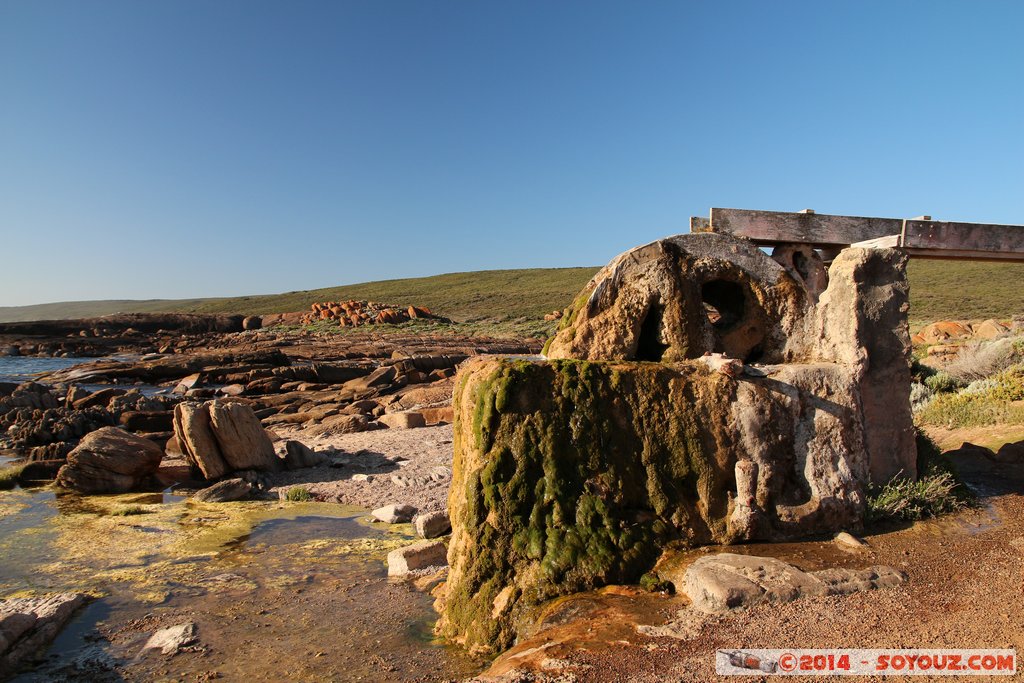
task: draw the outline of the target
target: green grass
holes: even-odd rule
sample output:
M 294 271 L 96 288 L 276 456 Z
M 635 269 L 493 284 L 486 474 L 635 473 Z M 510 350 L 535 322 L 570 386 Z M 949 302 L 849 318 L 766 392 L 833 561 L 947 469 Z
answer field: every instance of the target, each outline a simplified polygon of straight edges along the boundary
M 910 317 L 912 330 L 937 320 L 960 319 L 965 320 L 1006 319 L 1024 313 L 1024 289 L 1018 285 L 1024 278 L 1024 263 L 966 262 L 912 259 L 908 268 L 911 291 Z
M 313 496 L 307 488 L 303 487 L 291 487 L 286 493 L 285 500 L 292 502 L 307 502 L 313 500 Z
M 265 314 L 307 310 L 312 302 L 332 300 L 373 300 L 402 305 L 413 304 L 430 308 L 435 313 L 463 323 L 479 323 L 489 331 L 494 323 L 509 323 L 515 332 L 522 319 L 537 320 L 550 311 L 565 309 L 596 271 L 595 266 L 570 268 L 481 271 L 382 281 L 276 294 L 224 298 L 132 301 L 128 300 L 68 302 L 21 307 L 0 307 L 0 322 L 91 317 L 120 312 L 172 312 Z M 1006 319 L 1024 312 L 1024 289 L 1016 285 L 1024 279 L 1024 264 L 915 260 L 910 263 L 911 302 L 910 313 L 912 328 L 941 319 Z

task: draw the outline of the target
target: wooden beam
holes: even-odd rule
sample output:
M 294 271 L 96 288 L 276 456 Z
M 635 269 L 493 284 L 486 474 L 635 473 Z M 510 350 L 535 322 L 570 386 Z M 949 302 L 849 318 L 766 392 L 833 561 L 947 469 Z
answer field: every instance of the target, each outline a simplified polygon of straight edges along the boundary
M 901 239 L 901 235 L 896 234 L 855 243 L 849 246 L 861 248 L 896 248 L 900 246 Z
M 921 253 L 928 251 L 938 251 L 951 254 L 955 253 L 986 254 L 991 258 L 1000 260 L 1024 258 L 1024 226 L 964 223 L 914 220 L 905 220 L 902 232 L 901 246 L 909 250 L 915 250 Z
M 748 238 L 757 244 L 772 245 L 788 243 L 803 243 L 818 247 L 828 247 L 843 246 L 900 233 L 903 221 L 898 219 L 844 216 L 810 213 L 775 212 L 734 209 L 711 208 L 710 231 Z
M 703 217 L 691 217 L 690 222 L 690 233 L 710 232 L 710 219 Z

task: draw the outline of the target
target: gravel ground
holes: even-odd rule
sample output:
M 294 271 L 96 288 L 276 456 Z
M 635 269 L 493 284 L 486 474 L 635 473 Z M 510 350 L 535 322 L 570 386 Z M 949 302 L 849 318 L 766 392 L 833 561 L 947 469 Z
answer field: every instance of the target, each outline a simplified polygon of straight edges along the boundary
M 412 505 L 420 511 L 446 511 L 453 453 L 451 424 L 412 429 L 386 429 L 329 437 L 311 437 L 298 428 L 274 428 L 280 438 L 300 441 L 319 452 L 336 450 L 331 457 L 334 466 L 324 466 L 271 475 L 270 480 L 271 489 L 280 494 L 295 486 L 305 487 L 319 500 L 353 505 L 372 509 L 394 503 Z M 353 475 L 367 475 L 368 480 Z
M 497 660 L 494 671 L 512 654 L 543 647 L 526 668 L 548 670 L 536 678 L 514 673 L 500 680 L 546 680 L 610 682 L 715 681 L 714 659 L 716 649 L 765 648 L 1012 648 L 1024 652 L 1024 466 L 1012 467 L 978 461 L 966 464 L 965 478 L 985 493 L 981 508 L 936 520 L 866 535 L 872 548 L 863 565 L 886 564 L 906 572 L 910 581 L 896 589 L 866 592 L 843 597 L 811 598 L 780 605 L 765 605 L 721 616 L 705 617 L 662 598 L 662 604 L 676 613 L 661 628 L 638 627 L 625 639 L 607 620 L 595 618 L 541 632 Z M 860 680 L 902 680 L 898 677 L 867 677 Z M 1024 675 L 1019 664 L 1017 677 L 993 680 L 1020 680 Z M 822 679 L 798 676 L 787 679 L 814 681 Z M 573 629 L 573 637 L 566 639 L 563 628 Z M 933 680 L 927 676 L 916 676 L 911 680 Z M 637 597 L 637 601 L 652 601 L 654 597 Z M 755 675 L 743 680 L 765 680 Z

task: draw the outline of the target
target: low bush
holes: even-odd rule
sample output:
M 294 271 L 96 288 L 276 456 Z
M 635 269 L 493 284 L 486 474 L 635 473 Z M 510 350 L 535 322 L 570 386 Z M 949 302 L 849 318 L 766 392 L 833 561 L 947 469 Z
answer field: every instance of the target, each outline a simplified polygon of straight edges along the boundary
M 917 420 L 921 423 L 954 428 L 991 425 L 1005 423 L 1024 423 L 1024 365 L 1016 365 L 990 378 L 976 381 L 958 393 L 942 393 L 935 396 L 918 411 Z
M 313 500 L 313 497 L 309 490 L 304 487 L 291 487 L 286 493 L 285 500 L 292 502 L 307 502 Z
M 964 386 L 960 380 L 945 372 L 940 371 L 924 379 L 924 383 L 926 387 L 936 394 L 956 392 Z
M 945 372 L 959 382 L 965 384 L 995 375 L 1020 362 L 1022 355 L 1015 340 L 1007 339 L 1001 339 L 994 341 L 977 343 L 963 346 L 955 358 L 946 365 Z
M 928 387 L 921 383 L 915 382 L 911 384 L 910 399 L 912 410 L 915 414 L 924 408 L 933 397 L 933 393 Z
M 913 521 L 950 513 L 971 506 L 974 502 L 974 497 L 957 475 L 951 463 L 941 452 L 934 442 L 919 430 L 917 436 L 917 459 L 918 477 L 916 481 L 902 475 L 898 475 L 882 486 L 871 488 L 868 493 L 867 504 L 867 519 L 872 522 L 887 520 Z

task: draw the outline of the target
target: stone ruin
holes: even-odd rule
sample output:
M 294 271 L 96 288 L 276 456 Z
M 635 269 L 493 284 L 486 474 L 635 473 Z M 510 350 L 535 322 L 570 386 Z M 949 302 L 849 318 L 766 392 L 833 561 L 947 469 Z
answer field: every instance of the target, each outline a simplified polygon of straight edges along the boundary
M 455 393 L 454 471 L 449 506 L 453 530 L 449 551 L 450 570 L 438 628 L 444 635 L 475 648 L 509 647 L 530 615 L 530 608 L 549 598 L 612 583 L 634 583 L 651 570 L 664 547 L 785 539 L 861 527 L 867 485 L 899 476 L 916 477 L 916 451 L 910 399 L 907 257 L 894 249 L 846 248 L 827 266 L 810 246 L 780 246 L 771 257 L 745 239 L 705 232 L 671 237 L 625 252 L 600 271 L 568 308 L 543 360 L 479 357 L 462 366 Z

